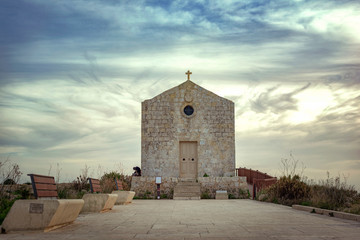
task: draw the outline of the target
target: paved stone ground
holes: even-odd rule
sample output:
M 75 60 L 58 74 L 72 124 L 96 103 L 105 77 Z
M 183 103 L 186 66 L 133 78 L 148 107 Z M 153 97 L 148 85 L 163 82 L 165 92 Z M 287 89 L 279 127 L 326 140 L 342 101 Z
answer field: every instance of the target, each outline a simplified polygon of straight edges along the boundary
M 100 239 L 104 240 L 113 239 L 170 239 L 174 240 L 181 239 L 235 239 L 299 239 L 303 240 L 314 239 L 360 239 L 360 222 L 345 220 L 298 211 L 284 206 L 248 200 L 202 200 L 198 201 L 180 200 L 135 200 L 132 204 L 117 206 L 111 211 L 106 213 L 80 215 L 74 224 L 46 233 L 38 232 L 16 233 L 0 235 L 0 239 L 20 239 L 24 240 L 37 239 L 90 239 Z

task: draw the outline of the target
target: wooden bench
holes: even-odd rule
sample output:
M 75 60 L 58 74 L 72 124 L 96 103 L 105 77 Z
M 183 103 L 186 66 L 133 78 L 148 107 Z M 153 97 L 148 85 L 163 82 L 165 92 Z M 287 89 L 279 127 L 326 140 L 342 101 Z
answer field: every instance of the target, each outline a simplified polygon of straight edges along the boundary
M 118 205 L 122 205 L 129 204 L 132 202 L 134 195 L 135 197 L 135 192 L 131 191 L 124 191 L 123 182 L 120 180 L 116 178 L 114 178 L 114 179 L 116 190 L 111 193 L 113 194 L 117 194 L 117 196 L 118 196 L 115 204 Z
M 30 177 L 33 189 L 34 195 L 36 199 L 42 198 L 46 198 L 57 199 L 58 195 L 55 181 L 54 177 L 50 176 L 46 176 L 33 174 L 28 174 Z
M 116 190 L 120 191 L 125 189 L 123 187 L 123 182 L 117 178 L 114 178 L 115 186 Z
M 102 191 L 101 187 L 100 182 L 98 179 L 90 178 L 88 178 L 89 184 L 90 182 L 90 187 L 91 193 L 101 193 Z
M 92 178 L 88 178 L 90 185 L 91 194 L 85 194 L 83 197 L 84 203 L 85 201 L 84 206 L 81 212 L 105 212 L 111 210 L 115 204 L 116 200 L 118 196 L 115 194 L 106 194 L 102 193 L 102 190 L 100 185 L 100 181 L 97 179 Z
M 58 197 L 57 190 L 54 178 L 55 177 L 32 174 L 27 174 L 30 176 L 34 193 L 36 199 L 28 200 L 17 200 L 12 207 L 5 219 L 2 226 L 2 232 L 38 230 L 43 230 L 46 232 L 63 226 L 72 223 L 78 216 L 84 204 L 84 200 L 80 199 L 57 199 Z

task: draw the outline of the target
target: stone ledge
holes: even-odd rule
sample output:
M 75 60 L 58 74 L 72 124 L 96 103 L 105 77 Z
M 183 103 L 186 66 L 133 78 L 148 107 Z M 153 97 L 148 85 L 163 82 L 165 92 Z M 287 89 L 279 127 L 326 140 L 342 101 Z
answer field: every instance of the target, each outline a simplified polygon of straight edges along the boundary
M 12 207 L 5 219 L 2 225 L 2 231 L 6 232 L 17 231 L 23 231 L 42 230 L 46 232 L 69 224 L 76 220 L 84 204 L 84 200 L 80 199 L 75 199 L 67 200 L 61 199 L 59 200 L 56 199 L 52 200 L 17 200 Z
M 112 194 L 116 194 L 118 196 L 116 201 L 115 204 L 117 205 L 121 205 L 130 204 L 132 202 L 134 195 L 135 197 L 135 192 L 133 191 L 113 191 Z
M 200 185 L 200 189 L 201 193 L 206 193 L 211 197 L 209 198 L 215 199 L 216 190 L 221 189 L 227 190 L 227 193 L 230 194 L 236 198 L 244 198 L 243 193 L 247 194 L 248 187 L 246 181 L 246 177 L 241 177 L 235 176 L 233 177 L 198 177 L 197 181 Z M 131 190 L 132 191 L 136 192 L 136 197 L 142 197 L 147 196 L 148 198 L 155 199 L 156 195 L 156 190 L 155 177 L 146 177 L 143 176 L 139 177 L 132 177 Z M 173 198 L 174 189 L 177 184 L 180 180 L 180 178 L 172 177 L 162 177 L 162 182 L 160 187 L 161 191 L 161 194 L 166 194 L 169 198 Z
M 218 200 L 227 200 L 228 198 L 228 194 L 226 190 L 218 190 L 216 191 L 216 195 L 215 199 Z
M 360 215 L 353 214 L 349 213 L 342 212 L 331 210 L 324 209 L 312 207 L 311 206 L 293 205 L 292 208 L 298 210 L 305 211 L 311 213 L 315 213 L 328 216 L 333 217 L 350 220 L 356 221 L 360 222 Z
M 95 212 L 105 212 L 111 210 L 115 203 L 119 195 L 115 194 L 97 194 L 93 193 L 95 194 L 86 194 L 83 196 L 84 204 L 83 208 L 80 213 Z

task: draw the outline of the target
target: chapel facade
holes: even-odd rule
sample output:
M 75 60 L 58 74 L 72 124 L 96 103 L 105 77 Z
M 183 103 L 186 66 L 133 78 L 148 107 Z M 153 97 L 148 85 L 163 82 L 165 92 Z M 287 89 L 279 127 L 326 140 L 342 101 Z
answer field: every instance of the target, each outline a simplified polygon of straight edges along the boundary
M 188 80 L 177 86 L 166 91 L 151 99 L 142 102 L 141 141 L 141 160 L 142 176 L 147 177 L 154 177 L 158 176 L 176 178 L 195 179 L 206 176 L 213 177 L 232 177 L 235 173 L 235 139 L 234 116 L 234 103 L 205 89 L 191 81 L 189 77 L 190 72 L 188 71 Z

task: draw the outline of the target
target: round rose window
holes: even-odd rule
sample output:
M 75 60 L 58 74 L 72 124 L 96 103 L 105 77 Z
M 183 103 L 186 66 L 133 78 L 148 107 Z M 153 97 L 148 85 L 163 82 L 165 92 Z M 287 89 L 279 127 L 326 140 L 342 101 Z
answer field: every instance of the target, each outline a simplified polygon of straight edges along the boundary
M 194 110 L 192 106 L 189 105 L 185 106 L 184 111 L 184 112 L 187 116 L 191 116 L 194 112 Z

